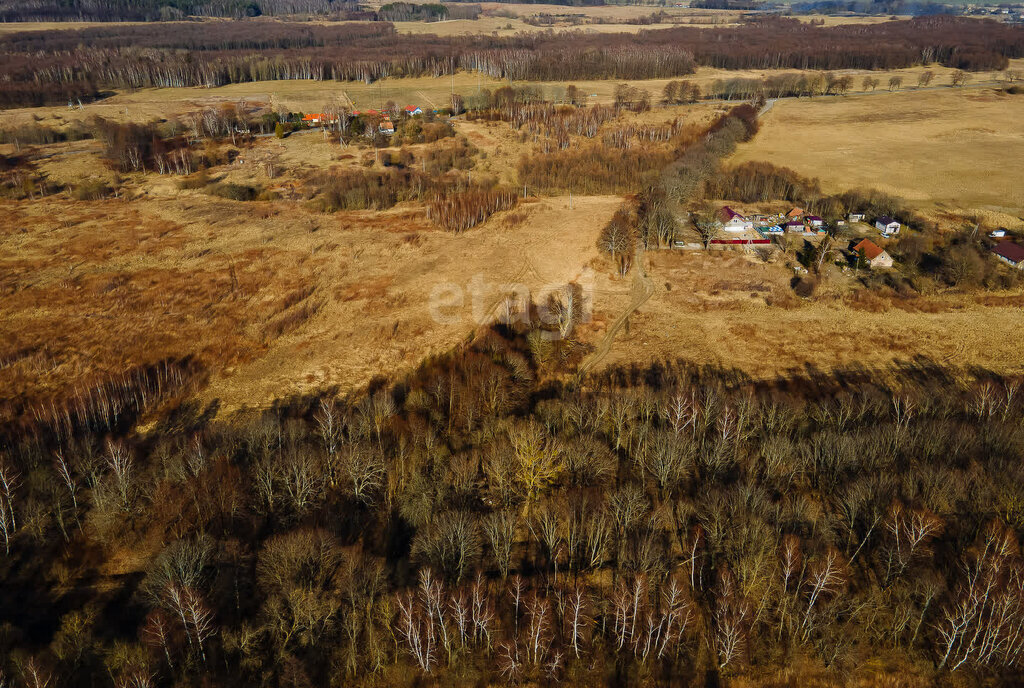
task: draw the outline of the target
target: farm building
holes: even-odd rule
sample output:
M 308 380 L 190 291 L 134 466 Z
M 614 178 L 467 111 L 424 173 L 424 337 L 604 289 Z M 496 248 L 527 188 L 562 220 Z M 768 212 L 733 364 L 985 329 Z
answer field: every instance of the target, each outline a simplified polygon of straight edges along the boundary
M 849 213 L 847 218 L 850 223 L 858 222 L 862 222 L 866 216 L 862 213 Z
M 752 221 L 727 206 L 723 206 L 718 213 L 718 219 L 722 226 L 723 230 L 730 232 L 741 232 L 754 229 Z
M 876 218 L 875 227 L 885 236 L 899 233 L 902 225 L 897 221 L 890 217 L 884 216 Z
M 893 260 L 889 254 L 883 249 L 868 239 L 864 239 L 853 247 L 853 251 L 860 255 L 862 251 L 868 268 L 891 268 L 893 265 Z
M 1024 247 L 1011 241 L 1001 241 L 992 248 L 992 251 L 997 257 L 1011 266 L 1020 269 L 1024 269 Z

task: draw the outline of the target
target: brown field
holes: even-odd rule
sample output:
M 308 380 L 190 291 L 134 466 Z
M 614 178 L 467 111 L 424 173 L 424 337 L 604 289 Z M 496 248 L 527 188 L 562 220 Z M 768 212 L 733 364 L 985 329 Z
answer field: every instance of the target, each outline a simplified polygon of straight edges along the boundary
M 881 297 L 852 302 L 839 286 L 819 292 L 814 301 L 804 301 L 794 296 L 788 282 L 793 274 L 782 265 L 766 265 L 750 255 L 728 251 L 708 252 L 647 252 L 649 274 L 655 293 L 630 319 L 630 327 L 619 335 L 598 367 L 634 362 L 643 364 L 678 358 L 739 370 L 756 378 L 847 368 L 881 369 L 920 357 L 955 366 L 975 365 L 1002 373 L 1024 372 L 1020 341 L 1021 313 L 1024 297 L 1020 293 L 990 294 L 980 298 L 951 294 L 901 301 Z M 594 338 L 601 338 L 608 322 L 626 307 L 630 297 L 609 295 L 597 301 Z M 828 284 L 842 284 L 837 278 Z
M 427 355 L 452 348 L 477 326 L 467 301 L 451 322 L 437 322 L 429 310 L 434 287 L 448 283 L 466 289 L 476 276 L 490 285 L 521 281 L 534 291 L 576 278 L 595 266 L 594 321 L 583 329 L 585 345 L 595 347 L 631 300 L 631 279 L 614 279 L 595 246 L 599 231 L 622 201 L 616 196 L 576 198 L 571 211 L 565 198 L 533 199 L 458 237 L 429 224 L 421 207 L 407 204 L 385 212 L 314 213 L 299 201 L 238 203 L 178 189 L 173 176 L 127 175 L 124 200 L 77 202 L 58 196 L 35 202 L 3 202 L 6 221 L 0 231 L 0 329 L 11 334 L 0 354 L 0 381 L 8 398 L 49 393 L 156 359 L 197 354 L 213 372 L 204 399 L 220 399 L 226 409 L 265 405 L 281 395 L 335 385 L 351 390 L 377 375 L 410 369 Z M 898 302 L 879 297 L 852 303 L 840 280 L 808 302 L 793 296 L 788 268 L 731 253 L 709 255 L 649 252 L 646 257 L 653 292 L 597 365 L 678 357 L 739 368 L 755 376 L 773 376 L 807 365 L 823 369 L 858 365 L 877 367 L 921 355 L 937 360 L 1019 372 L 1020 294 L 989 294 L 983 299 L 949 293 Z M 942 89 L 780 101 L 764 116 L 762 132 L 733 159 L 765 159 L 820 177 L 828 190 L 873 185 L 933 207 L 997 209 L 1012 220 L 1021 214 L 1019 179 L 1024 171 L 1024 98 L 999 95 L 990 88 Z M 54 108 L 0 112 L 0 127 L 32 121 L 53 125 L 94 114 L 142 122 L 214 104 L 244 100 L 309 111 L 333 100 L 354 100 L 359 107 L 375 107 L 379 99 L 442 105 L 452 87 L 450 78 L 393 80 L 367 85 L 306 82 L 239 84 L 217 89 L 162 89 L 123 93 L 79 111 Z M 313 131 L 283 139 L 258 139 L 235 164 L 210 171 L 225 181 L 285 188 L 298 174 L 339 165 L 359 165 L 369 150 L 339 147 Z M 534 146 L 504 124 L 457 121 L 456 130 L 483 152 L 473 172 L 514 185 L 518 158 Z M 117 176 L 98 159 L 98 142 L 31 147 L 40 169 L 61 184 Z M 655 109 L 641 116 L 648 123 L 679 115 L 703 118 L 724 104 Z M 455 89 L 464 92 L 501 83 L 459 73 Z M 582 82 L 580 88 L 610 100 L 615 82 Z M 700 70 L 698 80 L 761 75 Z M 274 160 L 284 176 L 271 182 L 260 164 Z M 496 289 L 479 301 L 483 315 L 494 314 Z M 656 93 L 665 81 L 637 82 Z M 551 93 L 565 84 L 541 84 Z
M 821 179 L 826 190 L 835 191 L 859 187 L 872 187 L 901 196 L 918 205 L 959 209 L 985 209 L 1020 217 L 1024 208 L 1024 189 L 1018 181 L 1024 176 L 1024 98 L 989 89 L 942 89 L 920 91 L 910 90 L 892 94 L 780 101 L 763 117 L 761 131 L 753 141 L 742 146 L 732 161 L 766 160 Z
M 401 208 L 379 213 L 364 211 L 321 215 L 284 204 L 244 204 L 157 187 L 149 198 L 136 201 L 5 203 L 0 266 L 4 302 L 0 327 L 14 338 L 4 344 L 4 396 L 47 393 L 150 361 L 196 354 L 215 372 L 207 396 L 221 398 L 228 408 L 267 403 L 283 394 L 329 385 L 357 386 L 382 373 L 410 368 L 429 353 L 448 350 L 474 328 L 469 298 L 462 309 L 448 309 L 452 323 L 435 323 L 429 309 L 432 290 L 439 284 L 469 285 L 475 275 L 494 288 L 480 302 L 489 310 L 498 300 L 497 285 L 519 281 L 535 289 L 572 280 L 596 254 L 592 227 L 605 223 L 622 199 L 615 197 L 575 198 L 572 212 L 563 198 L 544 199 L 492 218 L 484 227 L 461 237 L 442 232 L 425 221 L 421 210 Z

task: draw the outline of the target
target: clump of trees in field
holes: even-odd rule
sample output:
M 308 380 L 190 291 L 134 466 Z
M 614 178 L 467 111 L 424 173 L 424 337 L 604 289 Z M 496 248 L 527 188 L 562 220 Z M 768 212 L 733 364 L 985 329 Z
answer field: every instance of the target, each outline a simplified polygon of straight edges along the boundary
M 324 684 L 339 677 L 349 684 L 419 685 L 424 680 L 462 687 L 484 683 L 605 685 L 622 675 L 637 685 L 716 680 L 766 686 L 781 666 L 797 681 L 878 680 L 879 672 L 906 680 L 982 685 L 1019 673 L 1024 604 L 1021 501 L 1024 497 L 1021 382 L 978 371 L 972 376 L 920 362 L 883 372 L 862 370 L 758 383 L 728 371 L 679 363 L 609 370 L 568 387 L 538 367 L 531 325 L 511 322 L 448 355 L 431 358 L 410 375 L 344 396 L 328 393 L 282 400 L 267 411 L 215 420 L 216 411 L 182 400 L 164 372 L 140 373 L 67 405 L 0 428 L 0 594 L 6 632 L 0 636 L 0 668 L 14 685 L 181 685 Z M 115 560 L 126 575 L 107 574 Z
M 490 216 L 497 212 L 515 207 L 519 199 L 514 189 L 472 189 L 464 191 L 437 195 L 427 203 L 426 210 L 429 219 L 443 228 L 456 233 L 460 233 L 482 223 Z

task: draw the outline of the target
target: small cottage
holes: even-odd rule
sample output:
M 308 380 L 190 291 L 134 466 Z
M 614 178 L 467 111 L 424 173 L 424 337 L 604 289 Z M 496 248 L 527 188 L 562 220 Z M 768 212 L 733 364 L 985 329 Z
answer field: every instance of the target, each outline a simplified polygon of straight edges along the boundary
M 893 265 L 893 260 L 889 254 L 883 249 L 868 239 L 864 239 L 853 247 L 853 251 L 859 255 L 863 254 L 864 260 L 868 268 L 891 268 Z
M 876 219 L 875 226 L 882 234 L 884 236 L 888 236 L 899 233 L 901 228 L 901 224 L 892 218 L 887 216 L 882 216 Z
M 723 206 L 718 213 L 718 219 L 722 226 L 722 230 L 733 232 L 740 232 L 753 229 L 753 222 L 739 213 L 727 206 Z

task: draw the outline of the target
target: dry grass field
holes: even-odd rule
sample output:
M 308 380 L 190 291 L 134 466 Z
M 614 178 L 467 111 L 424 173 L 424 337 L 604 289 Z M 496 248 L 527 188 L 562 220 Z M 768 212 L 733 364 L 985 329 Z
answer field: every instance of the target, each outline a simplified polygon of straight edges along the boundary
M 124 179 L 127 200 L 77 202 L 56 196 L 41 202 L 4 202 L 0 241 L 0 330 L 10 333 L 0 364 L 0 381 L 8 396 L 44 394 L 153 359 L 198 355 L 213 372 L 204 399 L 220 399 L 227 409 L 264 405 L 285 394 L 327 386 L 356 387 L 381 374 L 402 371 L 464 339 L 476 326 L 468 300 L 451 322 L 437 322 L 429 310 L 436 285 L 524 283 L 534 290 L 576 278 L 588 267 L 597 267 L 594 322 L 583 328 L 586 343 L 595 346 L 631 299 L 630 279 L 615 279 L 595 248 L 598 233 L 622 201 L 617 195 L 588 197 L 535 199 L 493 217 L 463 236 L 448 235 L 428 222 L 421 207 L 405 204 L 384 212 L 354 211 L 322 215 L 293 200 L 242 204 L 179 189 L 171 176 L 131 175 Z M 1019 371 L 1020 295 L 990 293 L 985 300 L 947 294 L 913 301 L 852 303 L 839 288 L 806 302 L 793 296 L 790 270 L 736 254 L 651 253 L 646 257 L 655 292 L 618 336 L 600 365 L 678 357 L 736 367 L 755 376 L 773 376 L 807 365 L 823 369 L 856 365 L 875 367 L 921 355 L 937 360 Z M 1024 171 L 1024 97 L 999 94 L 992 88 L 885 91 L 779 102 L 762 118 L 762 131 L 731 160 L 767 160 L 822 179 L 827 191 L 871 186 L 897 194 L 920 207 L 988 210 L 1009 224 L 1021 215 Z M 215 89 L 153 89 L 122 93 L 78 111 L 59 107 L 0 111 L 0 128 L 30 123 L 57 126 L 96 115 L 122 121 L 144 122 L 240 101 L 310 113 L 332 103 L 378 108 L 385 101 L 443 107 L 452 89 L 452 78 L 388 79 L 374 84 L 300 81 L 237 84 Z M 225 182 L 284 187 L 305 173 L 337 166 L 360 166 L 368 149 L 342 148 L 313 131 L 282 140 L 261 138 L 234 164 L 210 171 Z M 456 131 L 481 151 L 473 172 L 516 185 L 516 164 L 535 144 L 503 123 L 456 121 Z M 31 147 L 40 170 L 62 184 L 117 177 L 99 158 L 97 141 Z M 702 119 L 726 107 L 723 103 L 653 109 L 638 118 L 649 124 L 680 116 Z M 769 72 L 701 69 L 691 79 L 707 87 L 717 79 L 766 77 Z M 576 84 L 591 102 L 611 102 L 616 81 L 587 81 Z M 453 87 L 463 95 L 506 83 L 460 72 Z M 547 98 L 560 98 L 566 82 L 535 84 Z M 284 171 L 284 179 L 269 180 L 261 165 L 271 160 Z M 647 80 L 632 83 L 657 95 L 668 80 Z M 933 67 L 938 85 L 948 82 L 950 70 Z M 917 68 L 898 71 L 906 83 L 916 83 Z M 487 314 L 498 301 L 494 290 L 481 309 Z
M 575 278 L 595 256 L 594 227 L 604 223 L 622 200 L 616 197 L 575 198 L 571 212 L 565 199 L 545 199 L 493 217 L 485 226 L 463 237 L 442 232 L 426 221 L 421 210 L 400 207 L 388 212 L 310 213 L 289 204 L 241 204 L 159 186 L 137 201 L 3 203 L 0 270 L 4 308 L 0 309 L 0 329 L 8 333 L 0 376 L 7 396 L 43 395 L 153 360 L 198 355 L 215 372 L 207 396 L 221 399 L 228 408 L 268 403 L 283 394 L 326 385 L 359 386 L 378 374 L 410 368 L 429 353 L 448 350 L 476 326 L 468 295 L 464 307 L 444 310 L 451 322 L 435 323 L 430 310 L 431 296 L 437 285 L 450 284 L 466 289 L 475 276 L 494 288 L 483 296 L 488 310 L 498 301 L 498 285 L 518 281 L 536 290 Z
M 1024 97 L 986 88 L 972 89 L 942 89 L 778 102 L 763 118 L 761 131 L 753 141 L 742 146 L 732 161 L 766 160 L 821 179 L 826 190 L 834 191 L 860 187 L 873 187 L 905 198 L 921 206 L 963 209 L 982 208 L 1019 217 L 1024 206 L 1024 189 L 1018 181 L 1024 177 Z
M 1021 312 L 1024 300 L 1020 293 L 989 294 L 982 298 L 946 294 L 908 301 L 892 301 L 882 298 L 854 302 L 838 289 L 822 291 L 812 302 L 795 298 L 788 283 L 793 274 L 781 265 L 766 265 L 752 256 L 731 252 L 670 252 L 647 253 L 648 272 L 655 287 L 654 294 L 630 320 L 630 328 L 621 332 L 599 367 L 679 358 L 736 369 L 762 380 L 815 369 L 824 371 L 844 368 L 880 369 L 919 357 L 956 366 L 975 365 L 998 372 L 1019 374 L 1024 371 L 1020 340 Z M 628 303 L 628 287 L 620 285 L 618 296 L 610 287 L 598 301 L 593 338 L 602 337 L 606 326 Z M 598 287 L 618 285 L 604 277 Z

